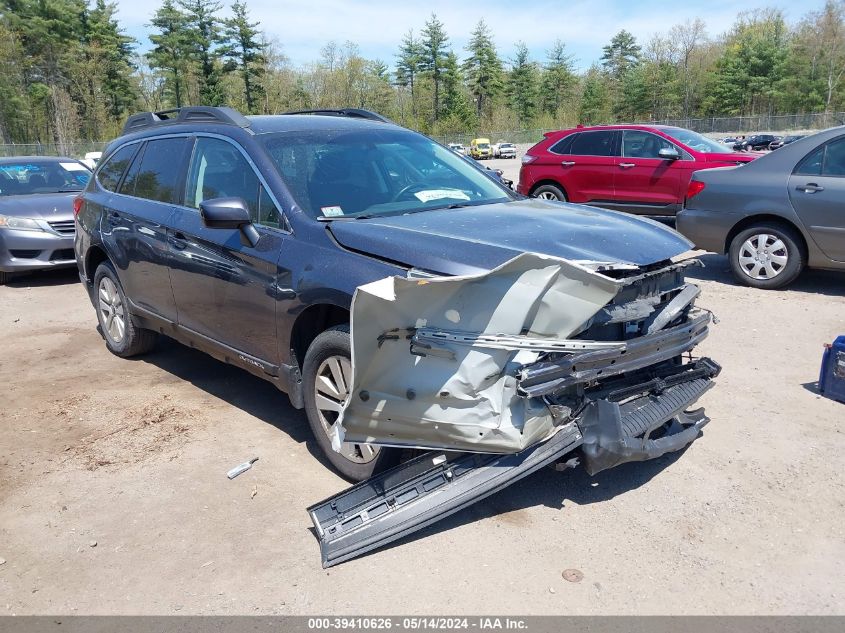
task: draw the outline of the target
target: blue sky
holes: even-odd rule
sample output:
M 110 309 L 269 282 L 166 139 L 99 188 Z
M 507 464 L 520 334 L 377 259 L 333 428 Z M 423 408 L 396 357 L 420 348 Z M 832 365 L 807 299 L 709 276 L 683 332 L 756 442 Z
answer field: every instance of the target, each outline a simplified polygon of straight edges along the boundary
M 630 31 L 644 44 L 654 33 L 666 32 L 673 25 L 699 16 L 706 22 L 709 35 L 716 36 L 729 29 L 739 11 L 765 7 L 781 8 L 790 22 L 795 22 L 807 12 L 821 8 L 825 0 L 805 0 L 801 2 L 744 0 L 521 0 L 479 0 L 410 2 L 399 0 L 316 0 L 312 3 L 287 0 L 246 0 L 253 18 L 261 22 L 261 28 L 280 45 L 283 53 L 297 66 L 317 60 L 321 46 L 331 40 L 357 42 L 364 57 L 381 59 L 392 66 L 401 37 L 411 27 L 418 33 L 433 10 L 444 23 L 454 49 L 461 58 L 470 33 L 482 16 L 494 34 L 500 54 L 506 59 L 512 57 L 515 41 L 525 41 L 535 59 L 541 60 L 556 37 L 562 39 L 582 70 L 601 56 L 601 49 L 617 31 L 624 28 Z M 129 34 L 138 39 L 142 50 L 149 48 L 147 23 L 160 1 L 117 0 L 119 18 Z

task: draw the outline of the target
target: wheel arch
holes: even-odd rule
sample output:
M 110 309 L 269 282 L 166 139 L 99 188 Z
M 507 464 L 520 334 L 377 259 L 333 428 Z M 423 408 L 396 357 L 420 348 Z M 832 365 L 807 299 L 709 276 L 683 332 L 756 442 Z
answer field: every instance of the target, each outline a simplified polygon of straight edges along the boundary
M 109 258 L 103 247 L 94 245 L 96 246 L 91 246 L 85 256 L 85 276 L 89 284 L 92 284 L 94 280 L 94 275 L 98 266 L 105 261 L 109 261 Z
M 808 245 L 807 240 L 802 230 L 793 222 L 788 219 L 778 215 L 777 214 L 758 214 L 744 218 L 735 224 L 727 234 L 723 248 L 723 253 L 729 253 L 731 243 L 738 234 L 746 229 L 758 224 L 774 224 L 779 225 L 794 232 L 799 241 L 799 246 L 805 259 L 808 255 Z
M 291 359 L 302 372 L 306 352 L 311 344 L 319 334 L 334 326 L 350 323 L 350 313 L 347 308 L 334 304 L 320 303 L 309 306 L 298 315 L 291 330 L 290 341 Z
M 534 192 L 539 188 L 545 185 L 550 185 L 560 189 L 563 193 L 567 200 L 569 200 L 569 194 L 566 188 L 563 184 L 558 181 L 551 179 L 547 178 L 536 182 L 533 184 L 529 191 L 528 195 L 533 196 Z

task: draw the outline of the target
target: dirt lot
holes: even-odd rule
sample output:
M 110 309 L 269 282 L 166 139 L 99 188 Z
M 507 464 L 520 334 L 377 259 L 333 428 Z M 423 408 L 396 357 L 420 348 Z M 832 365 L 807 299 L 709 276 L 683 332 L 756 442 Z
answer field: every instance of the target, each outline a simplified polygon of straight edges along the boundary
M 320 568 L 318 548 L 305 507 L 347 486 L 317 459 L 304 418 L 270 384 L 166 340 L 153 353 L 134 362 L 109 355 L 95 328 L 95 315 L 73 271 L 28 276 L 0 289 L 0 380 L 5 388 L 0 423 L 0 608 L 7 613 L 147 614 L 488 613 L 570 614 L 845 613 L 841 574 L 845 559 L 843 470 L 845 406 L 819 397 L 814 389 L 823 343 L 845 330 L 845 275 L 809 273 L 786 292 L 757 291 L 733 285 L 724 258 L 705 254 L 706 268 L 695 272 L 704 288 L 701 303 L 722 319 L 700 350 L 725 365 L 717 386 L 703 399 L 713 420 L 700 440 L 682 455 L 621 467 L 592 479 L 580 471 L 544 471 L 398 544 L 327 571 Z M 230 482 L 224 475 L 230 467 L 253 456 L 261 457 L 251 471 Z M 571 584 L 561 577 L 568 567 L 583 571 L 583 581 Z

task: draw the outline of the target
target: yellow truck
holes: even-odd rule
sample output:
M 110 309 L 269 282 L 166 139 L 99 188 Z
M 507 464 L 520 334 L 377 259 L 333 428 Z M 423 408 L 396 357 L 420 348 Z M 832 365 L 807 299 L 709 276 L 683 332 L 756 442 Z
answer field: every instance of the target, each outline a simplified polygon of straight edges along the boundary
M 472 158 L 479 160 L 492 158 L 492 150 L 489 138 L 477 138 L 470 141 L 470 154 Z

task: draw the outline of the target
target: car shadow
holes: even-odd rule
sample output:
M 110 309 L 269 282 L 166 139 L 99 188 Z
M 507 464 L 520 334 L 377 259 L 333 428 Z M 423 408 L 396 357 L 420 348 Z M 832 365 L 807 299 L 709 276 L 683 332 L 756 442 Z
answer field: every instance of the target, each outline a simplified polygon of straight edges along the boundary
M 217 398 L 282 431 L 297 443 L 304 444 L 310 453 L 327 468 L 331 466 L 317 445 L 307 421 L 304 410 L 297 410 L 291 405 L 287 395 L 280 391 L 272 384 L 237 367 L 221 362 L 198 350 L 182 345 L 171 339 L 161 336 L 155 349 L 149 353 L 129 360 L 148 363 L 196 387 Z
M 802 292 L 832 296 L 843 296 L 845 285 L 845 273 L 836 271 L 816 270 L 804 270 L 795 281 L 787 286 L 784 290 Z M 710 253 L 706 253 L 694 257 L 703 263 L 705 267 L 688 267 L 685 271 L 685 276 L 689 279 L 712 281 L 734 286 L 740 286 L 732 274 L 727 256 Z
M 6 287 L 13 288 L 48 287 L 53 286 L 66 285 L 80 282 L 79 274 L 76 267 L 71 268 L 53 269 L 35 271 L 17 274 L 7 281 Z
M 647 484 L 650 480 L 677 461 L 685 452 L 687 448 L 649 461 L 627 463 L 591 476 L 580 465 L 571 470 L 560 472 L 547 467 L 509 486 L 503 490 L 421 530 L 365 554 L 365 557 L 380 551 L 384 551 L 471 523 L 482 520 L 499 517 L 502 522 L 517 526 L 526 526 L 532 519 L 515 513 L 533 507 L 544 506 L 557 510 L 565 510 L 567 500 L 579 506 L 605 502 Z M 317 539 L 317 534 L 314 528 L 309 529 Z

